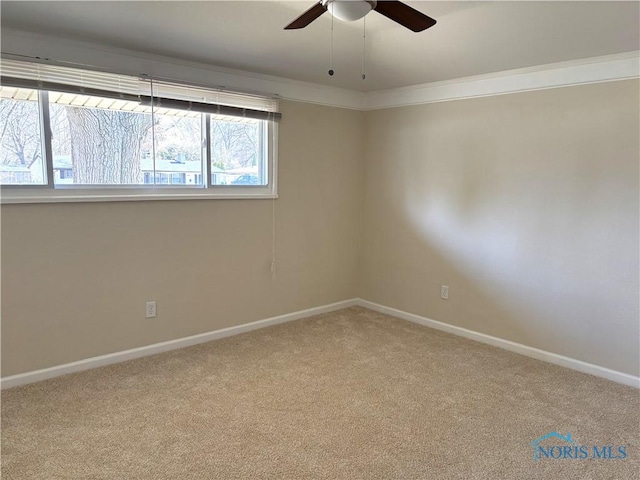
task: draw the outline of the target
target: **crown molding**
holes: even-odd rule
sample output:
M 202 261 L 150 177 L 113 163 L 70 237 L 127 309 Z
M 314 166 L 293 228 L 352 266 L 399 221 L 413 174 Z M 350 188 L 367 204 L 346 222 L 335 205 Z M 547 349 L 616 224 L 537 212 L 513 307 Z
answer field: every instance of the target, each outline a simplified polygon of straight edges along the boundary
M 365 110 L 372 110 L 481 97 L 587 84 L 622 80 L 640 77 L 640 51 L 629 52 L 538 66 L 446 81 L 430 83 L 367 93 Z
M 232 69 L 98 44 L 7 28 L 2 28 L 2 53 L 38 57 L 68 64 L 72 63 L 79 67 L 99 69 L 130 75 L 146 74 L 196 84 L 242 92 L 274 96 L 287 100 L 358 110 L 373 110 L 498 95 L 578 85 L 622 80 L 640 77 L 640 51 L 636 51 L 537 66 L 457 79 L 365 93 L 363 92 Z

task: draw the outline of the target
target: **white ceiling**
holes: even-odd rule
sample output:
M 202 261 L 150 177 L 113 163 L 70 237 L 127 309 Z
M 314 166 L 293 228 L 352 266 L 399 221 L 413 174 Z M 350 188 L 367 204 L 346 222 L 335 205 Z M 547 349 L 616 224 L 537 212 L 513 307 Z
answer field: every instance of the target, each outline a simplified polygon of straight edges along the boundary
M 17 2 L 3 0 L 1 4 L 1 26 L 87 41 L 237 69 L 362 91 L 374 91 L 577 59 L 638 50 L 640 42 L 640 2 L 559 2 L 555 1 L 535 2 L 506 1 L 500 2 L 432 2 L 406 1 L 410 5 L 437 20 L 437 26 L 415 34 L 373 11 L 366 18 L 366 80 L 361 80 L 363 21 L 350 23 L 334 21 L 334 77 L 328 76 L 331 18 L 328 12 L 305 29 L 284 31 L 283 27 L 312 5 L 314 1 L 220 1 L 198 2 L 149 1 Z

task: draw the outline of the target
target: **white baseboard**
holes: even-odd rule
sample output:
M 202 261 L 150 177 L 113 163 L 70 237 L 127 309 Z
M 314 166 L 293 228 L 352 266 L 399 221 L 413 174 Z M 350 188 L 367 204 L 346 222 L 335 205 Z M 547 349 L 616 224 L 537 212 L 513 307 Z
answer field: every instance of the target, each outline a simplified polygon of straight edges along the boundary
M 0 379 L 1 390 L 36 382 L 68 374 L 122 362 L 142 357 L 182 348 L 255 330 L 316 315 L 330 312 L 358 305 L 358 299 L 351 299 L 265 319 L 241 325 L 150 345 L 114 353 L 93 357 L 74 362 L 6 377 Z
M 497 347 L 529 357 L 592 375 L 637 388 L 640 388 L 640 377 L 635 376 L 561 355 L 485 334 L 448 324 L 365 300 L 359 298 L 357 305 L 428 327 Z
M 228 337 L 266 327 L 355 306 L 360 306 L 428 327 L 436 329 L 494 346 L 532 358 L 540 360 L 637 388 L 640 388 L 640 377 L 635 376 L 507 340 L 441 322 L 362 299 L 351 299 L 265 319 L 241 325 L 146 346 L 99 356 L 48 368 L 0 378 L 0 388 L 5 389 L 40 381 L 68 374 L 126 361 Z

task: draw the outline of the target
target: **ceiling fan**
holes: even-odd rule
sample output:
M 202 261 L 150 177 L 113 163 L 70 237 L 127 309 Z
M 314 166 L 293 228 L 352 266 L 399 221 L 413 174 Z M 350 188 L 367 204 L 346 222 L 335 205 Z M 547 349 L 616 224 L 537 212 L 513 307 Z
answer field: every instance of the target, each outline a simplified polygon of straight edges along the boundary
M 362 18 L 373 10 L 415 32 L 420 32 L 435 25 L 437 21 L 397 0 L 386 1 L 364 0 L 321 0 L 285 27 L 283 29 L 299 29 L 305 27 L 318 18 L 328 10 L 335 17 L 341 20 L 352 21 Z

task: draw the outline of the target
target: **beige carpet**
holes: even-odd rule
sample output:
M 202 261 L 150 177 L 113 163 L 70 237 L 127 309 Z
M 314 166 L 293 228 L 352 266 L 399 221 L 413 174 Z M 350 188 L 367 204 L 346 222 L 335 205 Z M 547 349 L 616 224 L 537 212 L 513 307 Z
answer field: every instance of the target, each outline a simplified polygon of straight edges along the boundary
M 2 479 L 528 479 L 640 479 L 639 391 L 389 317 L 361 308 L 351 308 L 206 344 L 5 391 L 2 396 Z M 545 459 L 534 462 L 531 441 L 549 432 L 570 433 L 578 443 L 588 445 L 626 445 L 628 458 L 615 460 Z

